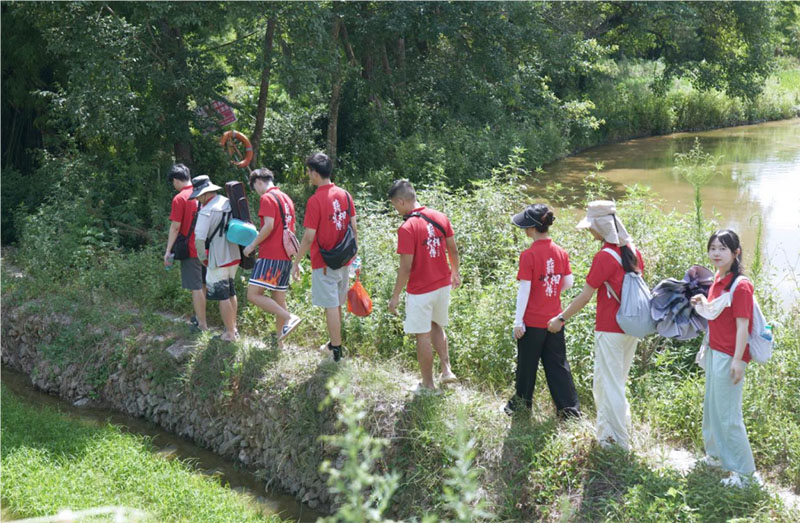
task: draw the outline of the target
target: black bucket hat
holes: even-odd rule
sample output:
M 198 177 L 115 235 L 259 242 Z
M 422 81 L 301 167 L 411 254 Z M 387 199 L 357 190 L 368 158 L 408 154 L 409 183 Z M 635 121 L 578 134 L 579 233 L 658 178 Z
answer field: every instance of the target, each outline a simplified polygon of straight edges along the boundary
M 529 205 L 525 210 L 513 216 L 512 223 L 517 226 L 523 228 L 529 228 L 539 226 L 543 226 L 542 217 L 550 210 L 545 204 L 537 204 Z

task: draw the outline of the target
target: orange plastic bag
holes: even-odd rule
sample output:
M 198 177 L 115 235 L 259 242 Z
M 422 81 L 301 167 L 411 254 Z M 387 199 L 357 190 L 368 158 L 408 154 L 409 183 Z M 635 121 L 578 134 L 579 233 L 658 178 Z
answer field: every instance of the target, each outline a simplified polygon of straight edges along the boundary
M 347 306 L 348 312 L 355 314 L 356 316 L 367 317 L 372 311 L 372 301 L 360 281 L 360 271 L 357 271 L 355 281 L 347 293 Z

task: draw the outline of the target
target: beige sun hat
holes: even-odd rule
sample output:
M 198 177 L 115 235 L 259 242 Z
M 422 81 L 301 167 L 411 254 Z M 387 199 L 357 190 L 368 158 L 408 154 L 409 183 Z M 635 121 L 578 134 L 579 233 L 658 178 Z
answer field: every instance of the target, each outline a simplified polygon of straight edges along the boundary
M 577 224 L 576 228 L 581 229 L 589 228 L 600 234 L 607 242 L 621 246 L 624 246 L 632 242 L 632 238 L 627 232 L 623 224 L 616 215 L 616 207 L 613 201 L 598 200 L 588 203 L 586 216 Z

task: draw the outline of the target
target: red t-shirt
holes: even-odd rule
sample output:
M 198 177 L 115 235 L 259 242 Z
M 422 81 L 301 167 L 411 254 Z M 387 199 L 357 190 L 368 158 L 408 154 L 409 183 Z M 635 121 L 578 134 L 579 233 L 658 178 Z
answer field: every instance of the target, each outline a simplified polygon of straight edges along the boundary
M 748 333 L 752 333 L 753 301 L 754 288 L 750 280 L 739 280 L 733 295 L 731 305 L 725 309 L 717 318 L 708 322 L 709 330 L 709 347 L 716 350 L 732 356 L 735 354 L 736 326 L 736 318 L 745 318 L 749 319 L 748 328 Z M 709 292 L 708 299 L 713 300 L 728 291 L 724 290 L 732 280 L 732 273 L 720 280 L 717 274 Z M 745 349 L 742 361 L 750 363 L 749 343 Z
M 179 231 L 183 236 L 188 235 L 191 226 L 198 209 L 198 201 L 194 199 L 190 200 L 189 197 L 193 189 L 192 185 L 190 184 L 180 190 L 172 200 L 170 218 L 171 221 L 180 222 L 180 227 Z M 195 243 L 195 234 L 192 230 L 189 240 L 189 252 L 190 258 L 197 258 L 197 253 Z
M 565 250 L 548 239 L 536 241 L 526 250 L 520 254 L 517 280 L 531 281 L 531 290 L 523 319 L 524 324 L 529 327 L 540 328 L 546 328 L 548 320 L 562 312 L 560 295 L 563 284 L 563 278 L 571 273 L 568 255 Z
M 397 254 L 413 254 L 413 260 L 407 287 L 407 294 L 422 294 L 430 292 L 451 284 L 451 271 L 447 255 L 446 239 L 454 235 L 450 221 L 443 213 L 422 206 L 413 210 L 432 219 L 444 229 L 444 233 L 438 228 L 421 217 L 412 217 L 404 221 L 398 230 L 398 241 Z
M 586 282 L 591 288 L 598 289 L 595 330 L 601 332 L 624 333 L 616 321 L 616 315 L 620 305 L 614 296 L 609 294 L 604 282 L 607 280 L 619 298 L 622 294 L 622 285 L 625 273 L 619 262 L 610 254 L 601 249 L 594 257 Z M 641 254 L 637 248 L 636 252 L 639 270 L 643 272 L 644 264 Z M 619 246 L 606 242 L 602 248 L 610 248 L 621 256 Z
M 259 246 L 258 257 L 275 260 L 290 260 L 283 247 L 283 223 L 281 217 L 281 213 L 275 198 L 276 197 L 281 201 L 288 226 L 291 231 L 295 232 L 295 209 L 292 199 L 276 187 L 271 187 L 261 195 L 259 208 L 260 228 L 264 226 L 265 218 L 273 218 L 273 227 L 269 235 Z
M 332 183 L 318 187 L 307 203 L 303 224 L 304 228 L 316 229 L 315 238 L 311 245 L 310 252 L 312 269 L 327 267 L 319 251 L 320 246 L 324 249 L 329 250 L 338 244 L 344 237 L 350 218 L 357 214 L 351 196 L 349 200 L 349 216 L 347 210 L 349 193 Z M 352 260 L 346 264 L 351 264 Z

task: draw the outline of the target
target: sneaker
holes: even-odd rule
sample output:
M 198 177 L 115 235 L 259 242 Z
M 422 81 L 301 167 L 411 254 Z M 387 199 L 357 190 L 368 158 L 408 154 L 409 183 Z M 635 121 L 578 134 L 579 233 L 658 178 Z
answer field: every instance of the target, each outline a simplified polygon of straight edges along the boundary
M 282 340 L 297 327 L 302 320 L 299 316 L 292 314 L 288 322 L 283 326 L 281 334 L 278 338 L 278 342 Z
M 502 410 L 505 414 L 509 416 L 513 416 L 515 412 L 515 408 L 513 403 L 511 399 L 503 406 Z
M 191 318 L 189 323 L 193 326 L 199 328 L 199 323 L 197 318 L 194 314 Z
M 412 392 L 414 396 L 418 397 L 429 396 L 440 396 L 444 393 L 439 389 L 435 388 L 431 389 L 431 388 L 424 387 L 420 381 Z
M 696 462 L 700 465 L 704 465 L 708 467 L 717 468 L 721 468 L 722 464 L 719 459 L 709 455 L 707 455 L 700 459 Z
M 458 378 L 453 374 L 451 373 L 446 376 L 443 373 L 440 377 L 440 384 L 445 385 L 445 384 L 458 383 Z
M 343 347 L 338 347 L 334 348 L 329 341 L 318 348 L 319 352 L 325 355 L 332 355 L 334 361 L 339 362 L 343 354 Z
M 720 483 L 724 486 L 729 487 L 745 488 L 747 484 L 747 480 L 741 475 L 735 472 L 731 472 L 727 478 L 722 479 Z

